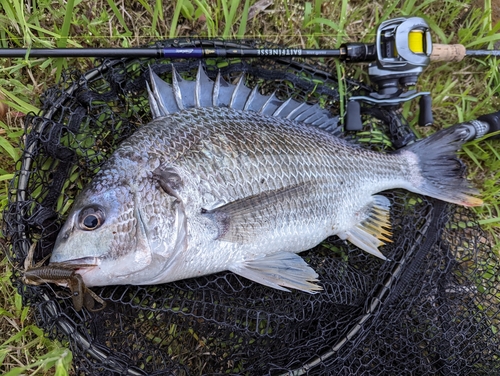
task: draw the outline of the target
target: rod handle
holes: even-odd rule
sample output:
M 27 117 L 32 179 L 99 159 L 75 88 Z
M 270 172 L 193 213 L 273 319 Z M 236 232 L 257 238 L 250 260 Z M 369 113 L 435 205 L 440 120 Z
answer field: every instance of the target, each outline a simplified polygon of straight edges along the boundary
M 466 50 L 464 45 L 458 44 L 453 44 L 449 45 L 443 44 L 432 44 L 432 52 L 430 56 L 430 60 L 434 62 L 435 61 L 439 61 L 458 62 L 462 60 L 466 55 Z
M 478 120 L 488 123 L 489 127 L 488 132 L 486 133 L 491 133 L 495 132 L 500 131 L 500 111 L 497 111 L 499 112 L 483 115 L 478 117 Z M 498 139 L 500 139 L 500 134 L 496 135 L 491 137 L 491 138 Z

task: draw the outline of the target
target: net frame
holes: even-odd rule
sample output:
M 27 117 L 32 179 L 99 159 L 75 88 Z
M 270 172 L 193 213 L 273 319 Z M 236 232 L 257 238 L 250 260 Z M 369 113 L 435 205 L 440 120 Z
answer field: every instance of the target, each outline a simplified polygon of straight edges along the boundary
M 383 250 L 393 262 L 384 263 L 335 238 L 304 254 L 304 258 L 319 274 L 326 293 L 317 296 L 272 291 L 230 273 L 225 273 L 153 287 L 113 286 L 93 289 L 108 302 L 103 312 L 75 311 L 66 289 L 51 285 L 31 286 L 22 284 L 20 272 L 14 273 L 13 280 L 25 302 L 35 308 L 37 322 L 50 336 L 67 342 L 74 354 L 76 373 L 123 374 L 284 374 L 401 374 L 403 360 L 418 374 L 493 374 L 500 369 L 499 338 L 492 328 L 498 323 L 498 287 L 489 278 L 487 293 L 478 290 L 486 266 L 498 271 L 498 260 L 490 254 L 491 247 L 470 212 L 439 201 L 400 191 L 384 193 L 391 199 L 394 243 Z M 32 242 L 37 242 L 35 259 L 40 260 L 50 252 L 64 217 L 56 207 L 68 208 L 70 199 L 99 168 L 115 146 L 148 120 L 145 86 L 147 66 L 167 79 L 171 69 L 166 59 L 108 59 L 85 74 L 69 73 L 59 86 L 44 93 L 42 114 L 28 117 L 25 145 L 4 215 L 4 231 L 12 245 L 11 259 L 21 268 Z M 210 77 L 220 68 L 229 82 L 244 71 L 247 87 L 260 83 L 265 94 L 277 89 L 279 96 L 319 102 L 339 116 L 342 104 L 338 81 L 316 62 L 289 58 L 240 61 L 219 59 L 203 61 Z M 423 296 L 429 290 L 433 301 L 451 301 L 449 294 L 456 295 L 479 322 L 480 330 L 469 337 L 482 338 L 477 349 L 469 350 L 467 344 L 452 345 L 461 328 L 443 322 L 435 327 L 429 322 L 419 323 L 425 336 L 408 330 L 408 320 L 401 319 L 403 311 L 415 322 L 419 321 L 416 303 L 426 305 Z M 412 139 L 414 135 L 398 112 L 390 109 L 363 107 L 364 132 L 352 133 L 333 128 L 332 133 L 376 150 L 390 151 Z M 176 47 L 238 44 L 252 48 L 269 45 L 259 41 L 226 42 L 183 39 L 158 42 L 155 47 Z M 347 95 L 370 92 L 369 87 L 353 80 L 346 80 L 342 83 Z M 192 78 L 199 62 L 186 60 L 175 63 L 178 71 Z M 432 303 L 425 316 L 436 320 L 439 315 L 457 320 L 450 308 L 433 311 Z M 159 334 L 156 326 L 164 329 L 180 328 L 186 342 Z M 196 359 L 184 358 L 180 348 L 196 349 L 205 346 Z M 394 316 L 400 318 L 400 331 L 390 330 Z M 406 331 L 405 341 L 395 342 L 391 335 L 401 335 Z M 460 316 L 461 324 L 476 328 L 467 318 Z M 49 187 L 48 193 L 38 192 L 39 187 Z M 122 321 L 118 327 L 109 322 L 117 319 Z M 146 348 L 151 352 L 144 357 L 140 355 Z M 370 339 L 374 332 L 383 339 Z M 437 267 L 441 274 L 427 271 Z M 99 123 L 99 132 L 91 126 Z M 460 286 L 466 286 L 466 292 L 460 292 Z M 388 347 L 405 351 L 383 350 Z M 127 96 L 137 98 L 129 103 Z M 484 309 L 476 313 L 479 304 Z M 78 159 L 85 158 L 84 166 Z

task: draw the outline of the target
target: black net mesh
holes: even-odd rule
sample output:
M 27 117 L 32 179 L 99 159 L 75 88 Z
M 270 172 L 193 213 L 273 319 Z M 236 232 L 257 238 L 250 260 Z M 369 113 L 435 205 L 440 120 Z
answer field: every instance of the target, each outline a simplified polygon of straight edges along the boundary
M 18 272 L 12 277 L 23 298 L 36 312 L 37 324 L 51 336 L 67 343 L 73 352 L 76 374 L 125 375 L 167 375 L 235 374 L 256 375 L 403 375 L 500 375 L 499 261 L 492 252 L 487 237 L 468 210 L 403 191 L 384 192 L 392 204 L 393 242 L 381 250 L 392 261 L 382 261 L 334 237 L 301 255 L 319 274 L 323 292 L 311 295 L 297 291 L 289 293 L 267 288 L 228 272 L 156 286 L 112 286 L 92 289 L 107 303 L 101 312 L 75 311 L 68 289 L 53 285 L 29 286 L 22 283 L 22 273 Z M 172 73 L 168 59 L 116 59 L 102 61 L 98 68 L 83 74 L 69 73 L 56 88 L 48 90 L 42 98 L 43 110 L 39 116 L 31 116 L 28 121 L 23 155 L 10 191 L 9 204 L 4 214 L 4 233 L 12 244 L 11 257 L 21 270 L 30 246 L 36 242 L 34 260 L 40 260 L 51 252 L 57 233 L 74 198 L 121 141 L 151 119 L 145 84 L 149 65 L 168 82 Z M 343 94 L 362 93 L 371 89 L 346 78 L 341 83 L 316 62 L 287 59 L 264 59 L 244 60 L 210 59 L 202 62 L 212 79 L 219 68 L 228 82 L 245 72 L 247 87 L 259 85 L 263 93 L 277 92 L 278 97 L 318 103 L 336 115 L 341 114 L 340 86 Z M 333 129 L 334 133 L 379 150 L 393 150 L 412 139 L 413 135 L 402 118 L 394 111 L 365 108 L 363 112 L 364 131 L 352 134 Z M 199 61 L 176 61 L 176 67 L 185 79 L 194 79 Z M 218 42 L 180 40 L 160 42 L 164 46 L 211 44 Z M 254 47 L 270 46 L 256 41 L 240 44 Z

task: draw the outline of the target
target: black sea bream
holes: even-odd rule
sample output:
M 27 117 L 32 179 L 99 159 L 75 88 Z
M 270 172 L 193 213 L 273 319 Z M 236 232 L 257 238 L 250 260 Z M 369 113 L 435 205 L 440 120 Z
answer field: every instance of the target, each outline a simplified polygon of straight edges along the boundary
M 75 201 L 68 218 L 58 237 L 51 261 L 96 265 L 79 270 L 87 286 L 122 284 L 157 284 L 229 270 L 256 282 L 278 289 L 292 288 L 310 292 L 321 289 L 316 283 L 318 275 L 297 253 L 310 249 L 331 235 L 335 235 L 380 258 L 384 258 L 378 247 L 390 238 L 389 199 L 377 193 L 389 189 L 400 188 L 461 205 L 480 205 L 482 200 L 469 196 L 475 192 L 459 174 L 455 152 L 468 136 L 468 128 L 452 127 L 391 154 L 374 152 L 346 142 L 321 129 L 337 123 L 337 119 L 319 107 L 264 96 L 245 87 L 241 79 L 238 85 L 230 85 L 219 77 L 215 82 L 210 80 L 200 67 L 196 81 L 184 81 L 174 69 L 172 87 L 152 73 L 150 99 L 154 120 L 141 128 L 121 145 Z

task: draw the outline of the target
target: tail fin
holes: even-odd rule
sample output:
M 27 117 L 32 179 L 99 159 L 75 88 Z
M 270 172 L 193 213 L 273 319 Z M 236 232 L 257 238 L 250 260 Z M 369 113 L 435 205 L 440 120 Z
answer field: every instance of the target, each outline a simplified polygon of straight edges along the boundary
M 466 206 L 477 206 L 483 204 L 482 200 L 470 195 L 477 195 L 478 191 L 472 187 L 463 175 L 464 170 L 463 163 L 456 157 L 456 152 L 470 137 L 470 129 L 460 124 L 449 128 L 441 130 L 428 137 L 406 147 L 398 152 L 406 155 L 414 164 L 417 159 L 420 177 L 419 181 L 414 184 L 416 192 L 445 201 Z

